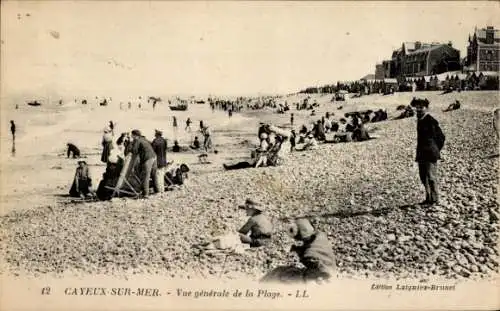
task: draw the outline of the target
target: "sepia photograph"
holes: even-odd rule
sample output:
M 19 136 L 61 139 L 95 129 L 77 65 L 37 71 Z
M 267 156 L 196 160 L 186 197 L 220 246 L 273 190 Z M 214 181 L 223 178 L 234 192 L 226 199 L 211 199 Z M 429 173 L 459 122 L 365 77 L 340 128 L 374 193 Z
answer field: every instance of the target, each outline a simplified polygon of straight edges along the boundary
M 0 140 L 0 310 L 103 310 L 278 309 L 282 310 L 453 309 L 494 310 L 500 308 L 499 283 L 499 206 L 498 191 L 500 120 L 500 6 L 498 2 L 256 1 L 1 1 Z

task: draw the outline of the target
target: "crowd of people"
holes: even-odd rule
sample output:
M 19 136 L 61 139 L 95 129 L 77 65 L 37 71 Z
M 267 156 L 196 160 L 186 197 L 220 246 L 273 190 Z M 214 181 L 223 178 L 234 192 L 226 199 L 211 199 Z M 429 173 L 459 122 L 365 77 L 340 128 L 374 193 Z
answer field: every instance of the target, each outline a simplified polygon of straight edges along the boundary
M 131 131 L 122 133 L 116 140 L 112 129 L 108 125 L 103 131 L 101 161 L 106 164 L 106 169 L 95 193 L 91 190 L 92 180 L 86 161 L 80 159 L 70 191 L 70 196 L 85 198 L 97 198 L 103 200 L 109 199 L 114 196 L 132 195 L 138 197 L 149 197 L 153 188 L 154 193 L 161 193 L 171 186 L 182 185 L 190 169 L 185 163 L 175 167 L 172 162 L 167 162 L 167 142 L 161 130 L 155 130 L 154 137 L 151 141 L 142 135 L 141 131 L 136 129 Z M 67 143 L 67 157 L 80 158 L 81 153 L 78 147 L 71 143 Z
M 231 164 L 223 164 L 224 170 L 231 170 L 249 168 L 255 168 L 269 166 L 275 166 L 279 164 L 280 156 L 280 152 L 283 144 L 289 137 L 288 133 L 272 125 L 261 123 L 258 130 L 259 146 L 250 152 L 250 160 L 246 161 L 243 161 Z
M 451 74 L 439 79 L 437 75 L 426 77 L 402 77 L 389 82 L 388 79 L 372 80 L 364 80 L 345 82 L 317 87 L 309 87 L 300 91 L 300 93 L 309 94 L 334 94 L 342 90 L 351 93 L 360 95 L 379 94 L 390 94 L 395 92 L 426 91 L 432 91 L 443 90 L 447 92 L 454 91 L 489 90 L 499 90 L 499 75 L 493 76 L 486 75 L 481 72 L 473 72 L 465 75 Z
M 101 161 L 106 164 L 106 169 L 95 193 L 91 190 L 94 185 L 87 162 L 82 159 L 82 152 L 75 144 L 68 142 L 66 156 L 79 160 L 69 193 L 71 197 L 109 199 L 116 195 L 127 195 L 146 198 L 153 193 L 161 193 L 173 185 L 182 185 L 190 169 L 186 164 L 175 166 L 167 161 L 167 142 L 161 130 L 155 130 L 153 139 L 149 140 L 137 129 L 122 133 L 115 139 L 116 122 L 110 121 L 103 131 Z M 250 152 L 250 160 L 231 164 L 223 164 L 224 169 L 228 170 L 274 166 L 280 164 L 280 152 L 284 142 L 290 141 L 290 152 L 316 149 L 320 143 L 362 141 L 371 139 L 365 124 L 389 120 L 386 109 L 346 112 L 340 119 L 334 118 L 335 113 L 327 112 L 308 126 L 302 124 L 297 134 L 295 128 L 295 114 L 290 112 L 290 131 L 269 124 L 261 123 L 256 134 L 260 144 Z M 446 139 L 436 119 L 429 114 L 429 100 L 414 97 L 408 105 L 402 105 L 396 109 L 402 111 L 396 119 L 417 116 L 417 147 L 415 160 L 418 164 L 420 180 L 425 190 L 425 198 L 421 204 L 427 206 L 439 204 L 439 195 L 437 173 L 440 154 Z M 316 231 L 309 220 L 305 218 L 298 218 L 291 223 L 287 230 L 290 236 L 302 244 L 292 246 L 290 251 L 296 253 L 304 267 L 299 277 L 304 280 L 318 280 L 330 278 L 335 264 L 333 251 L 326 235 Z M 238 231 L 240 242 L 252 248 L 259 247 L 267 247 L 275 235 L 273 222 L 267 217 L 265 205 L 248 198 L 242 208 L 247 212 L 248 220 Z M 259 103 L 258 107 L 272 107 L 289 111 L 288 103 L 276 104 L 275 98 L 246 99 L 242 97 L 234 101 L 208 100 L 212 108 L 227 111 L 240 111 L 246 104 L 249 109 L 252 102 Z M 207 124 L 200 120 L 199 127 L 199 136 L 195 136 L 189 148 L 206 152 L 212 149 L 211 132 Z M 301 104 L 296 103 L 297 110 L 310 109 L 320 106 L 315 102 L 311 103 L 309 98 L 305 98 Z M 460 110 L 461 104 L 458 100 L 448 106 L 444 111 Z M 185 122 L 185 132 L 191 132 L 193 121 L 188 117 Z M 499 109 L 494 112 L 494 123 L 498 136 Z M 11 133 L 15 141 L 16 124 L 11 119 Z M 176 139 L 171 150 L 178 153 L 181 149 Z M 174 115 L 173 120 L 174 132 L 177 131 L 178 123 Z M 333 135 L 333 141 L 327 139 L 327 134 Z

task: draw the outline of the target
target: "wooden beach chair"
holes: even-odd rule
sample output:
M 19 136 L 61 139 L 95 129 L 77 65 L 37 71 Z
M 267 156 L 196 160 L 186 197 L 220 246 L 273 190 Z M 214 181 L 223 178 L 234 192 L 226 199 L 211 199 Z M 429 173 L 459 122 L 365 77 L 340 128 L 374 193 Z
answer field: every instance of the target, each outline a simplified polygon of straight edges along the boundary
M 130 154 L 126 156 L 122 170 L 121 170 L 119 179 L 114 187 L 106 186 L 104 187 L 108 189 L 113 190 L 112 198 L 118 196 L 123 193 L 131 196 L 137 198 L 141 195 L 134 188 L 131 184 L 129 180 L 133 178 L 140 182 L 140 180 L 133 171 L 129 173 L 130 170 L 133 170 L 133 166 L 131 164 L 132 159 L 132 155 Z M 122 189 L 124 183 L 131 191 L 126 190 Z

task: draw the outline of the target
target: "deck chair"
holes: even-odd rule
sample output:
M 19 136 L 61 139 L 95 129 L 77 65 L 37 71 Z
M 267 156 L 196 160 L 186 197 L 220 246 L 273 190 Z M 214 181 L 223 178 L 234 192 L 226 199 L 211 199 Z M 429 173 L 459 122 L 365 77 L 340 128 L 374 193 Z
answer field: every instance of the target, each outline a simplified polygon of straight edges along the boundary
M 140 178 L 135 174 L 133 165 L 131 163 L 132 159 L 132 155 L 130 154 L 126 156 L 122 170 L 121 170 L 119 179 L 114 187 L 108 186 L 104 187 L 113 191 L 111 198 L 116 197 L 121 195 L 119 194 L 124 194 L 129 195 L 137 199 L 141 194 L 135 190 L 130 181 L 134 179 L 135 181 L 140 183 Z M 125 184 L 129 190 L 123 190 Z
M 267 165 L 270 166 L 277 166 L 281 164 L 283 159 L 280 156 L 280 152 L 284 142 L 285 142 L 286 138 L 282 137 L 281 142 L 269 149 L 267 156 Z

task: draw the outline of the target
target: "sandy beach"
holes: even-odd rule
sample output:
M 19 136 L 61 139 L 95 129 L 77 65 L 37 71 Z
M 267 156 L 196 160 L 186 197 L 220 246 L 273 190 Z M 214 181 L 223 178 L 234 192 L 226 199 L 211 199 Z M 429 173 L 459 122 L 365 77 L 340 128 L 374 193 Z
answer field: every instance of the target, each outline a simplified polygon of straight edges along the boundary
M 376 139 L 359 143 L 321 144 L 318 150 L 287 154 L 284 164 L 277 167 L 224 171 L 221 164 L 249 157 L 250 147 L 257 144 L 257 129 L 259 120 L 289 128 L 289 113 L 277 114 L 272 109 L 235 113 L 231 119 L 222 111 L 211 112 L 209 105 L 192 105 L 187 112 L 171 112 L 165 103 L 155 109 L 144 105 L 142 110 L 121 111 L 116 103 L 104 107 L 66 103 L 61 107 L 30 107 L 22 104 L 17 111 L 2 104 L 2 121 L 15 119 L 19 129 L 15 155 L 11 154 L 9 133 L 2 130 L 2 215 L 0 219 L 2 246 L 5 257 L 4 273 L 27 274 L 85 274 L 110 273 L 118 276 L 133 273 L 146 273 L 185 278 L 208 277 L 238 278 L 243 275 L 259 279 L 270 269 L 297 261 L 288 251 L 292 242 L 283 229 L 290 217 L 309 216 L 317 228 L 329 236 L 336 255 L 338 274 L 364 278 L 370 275 L 397 277 L 417 277 L 431 274 L 442 278 L 485 277 L 498 271 L 498 254 L 495 244 L 498 239 L 497 214 L 498 144 L 491 121 L 491 111 L 498 106 L 498 92 L 481 91 L 440 95 L 436 92 L 402 93 L 387 96 L 373 95 L 352 99 L 342 103 L 330 103 L 331 95 L 313 95 L 320 105 L 314 118 L 309 111 L 295 111 L 295 128 L 318 119 L 328 110 L 340 118 L 345 112 L 373 108 L 387 109 L 390 118 L 397 115 L 396 106 L 409 103 L 413 96 L 426 97 L 431 101 L 430 112 L 440 123 L 447 138 L 439 171 L 442 197 L 440 205 L 430 211 L 416 205 L 423 197 L 415 161 L 416 118 L 368 124 L 368 129 Z M 189 116 L 194 122 L 192 126 L 196 131 L 200 119 L 211 125 L 218 154 L 209 154 L 210 164 L 199 164 L 196 152 L 168 154 L 168 159 L 191 166 L 189 177 L 183 187 L 146 200 L 116 199 L 107 202 L 68 204 L 67 195 L 77 162 L 64 156 L 66 140 L 75 142 L 86 156 L 96 186 L 106 166 L 99 161 L 102 130 L 109 120 L 116 121 L 116 133 L 138 128 L 150 139 L 155 128 L 162 128 L 170 144 L 175 137 L 184 145 L 190 144 L 193 134 L 184 131 L 184 121 Z M 193 246 L 219 234 L 236 231 L 243 223 L 246 215 L 236 208 L 247 196 L 266 203 L 277 232 L 270 248 L 252 250 L 225 260 L 224 256 L 199 254 Z M 441 111 L 457 99 L 462 102 L 462 109 L 445 113 Z M 178 134 L 173 134 L 171 115 L 176 115 L 179 122 Z M 301 94 L 282 98 L 292 104 L 306 95 Z

